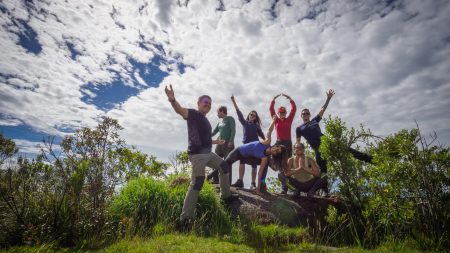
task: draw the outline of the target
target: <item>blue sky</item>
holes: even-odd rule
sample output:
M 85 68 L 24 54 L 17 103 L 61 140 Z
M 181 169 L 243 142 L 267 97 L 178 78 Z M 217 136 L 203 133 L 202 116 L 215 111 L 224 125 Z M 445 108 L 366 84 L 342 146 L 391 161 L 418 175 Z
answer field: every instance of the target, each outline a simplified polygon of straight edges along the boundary
M 5 0 L 0 2 L 0 44 L 0 131 L 17 142 L 24 153 L 36 153 L 36 145 L 47 135 L 57 136 L 57 140 L 76 129 L 95 126 L 102 115 L 117 118 L 124 128 L 121 134 L 127 143 L 164 160 L 187 146 L 186 123 L 171 110 L 163 91 L 164 85 L 173 84 L 178 101 L 185 107 L 195 107 L 196 96 L 209 93 L 213 98 L 213 107 L 208 116 L 213 126 L 217 123 L 215 111 L 219 105 L 228 105 L 232 116 L 236 116 L 229 99 L 233 93 L 244 113 L 255 108 L 262 117 L 263 126 L 268 127 L 269 118 L 268 107 L 273 96 L 280 93 L 290 94 L 299 108 L 308 107 L 313 113 L 319 110 L 325 99 L 325 91 L 331 87 L 337 91 L 325 115 L 339 116 L 350 126 L 358 127 L 361 123 L 378 135 L 385 136 L 406 128 L 413 128 L 417 120 L 425 137 L 436 131 L 440 143 L 447 146 L 450 142 L 450 36 L 450 1 L 328 1 L 324 0 L 298 1 L 251 0 L 209 1 L 196 0 L 186 1 L 157 0 L 153 1 L 52 1 L 27 1 Z M 242 137 L 242 130 L 238 125 L 235 143 L 240 144 Z M 279 99 L 276 105 L 288 105 L 287 100 Z M 300 125 L 299 113 L 294 120 L 294 125 Z

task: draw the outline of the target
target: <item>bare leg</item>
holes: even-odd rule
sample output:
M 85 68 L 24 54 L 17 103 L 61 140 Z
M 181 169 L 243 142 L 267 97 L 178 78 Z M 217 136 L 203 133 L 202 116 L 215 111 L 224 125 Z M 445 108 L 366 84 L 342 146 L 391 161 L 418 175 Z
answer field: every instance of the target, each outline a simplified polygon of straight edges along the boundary
M 239 167 L 239 179 L 243 181 L 243 179 L 245 172 L 245 164 L 240 164 Z

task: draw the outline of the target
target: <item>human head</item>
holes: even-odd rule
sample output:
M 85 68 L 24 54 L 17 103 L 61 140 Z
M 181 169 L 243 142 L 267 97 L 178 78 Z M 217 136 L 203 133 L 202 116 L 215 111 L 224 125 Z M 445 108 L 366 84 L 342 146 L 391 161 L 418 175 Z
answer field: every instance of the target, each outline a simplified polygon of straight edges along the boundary
M 278 111 L 278 115 L 280 119 L 284 119 L 286 118 L 286 114 L 287 112 L 285 107 L 281 106 L 282 107 L 279 107 Z
M 301 113 L 301 117 L 304 122 L 308 122 L 310 119 L 310 112 L 308 108 L 303 108 L 305 109 L 302 109 Z
M 287 162 L 288 158 L 287 148 L 283 145 L 274 145 L 269 148 L 269 152 L 268 152 L 271 156 L 271 167 L 276 170 L 279 171 L 283 170 L 288 167 L 287 166 Z
M 305 150 L 305 148 L 304 144 L 300 142 L 296 142 L 293 147 L 294 153 L 296 155 L 303 155 Z
M 219 118 L 223 118 L 227 116 L 227 107 L 225 106 L 220 106 L 217 111 L 217 115 Z
M 248 123 L 249 122 L 256 124 L 261 125 L 261 123 L 258 113 L 256 111 L 252 110 L 248 115 L 246 119 Z
M 197 103 L 198 107 L 198 111 L 205 115 L 210 111 L 211 107 L 212 100 L 210 96 L 206 95 L 203 95 L 199 97 Z

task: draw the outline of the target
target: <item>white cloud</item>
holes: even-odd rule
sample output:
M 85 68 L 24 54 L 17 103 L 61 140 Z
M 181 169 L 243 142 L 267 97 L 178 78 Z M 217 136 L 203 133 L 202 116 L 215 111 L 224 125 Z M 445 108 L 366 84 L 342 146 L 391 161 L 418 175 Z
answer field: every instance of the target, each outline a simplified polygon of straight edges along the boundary
M 220 104 L 227 105 L 231 115 L 235 116 L 229 97 L 234 93 L 243 112 L 255 109 L 261 114 L 265 128 L 269 124 L 268 106 L 273 96 L 282 92 L 291 95 L 299 108 L 308 107 L 313 113 L 318 112 L 325 99 L 325 91 L 331 87 L 337 91 L 326 113 L 341 117 L 350 126 L 357 126 L 362 123 L 380 135 L 391 134 L 401 129 L 414 127 L 416 119 L 426 135 L 436 129 L 440 140 L 448 145 L 450 141 L 449 99 L 450 91 L 450 32 L 447 27 L 450 22 L 450 4 L 446 1 L 408 1 L 390 6 L 367 1 L 329 1 L 323 4 L 319 2 L 291 1 L 291 7 L 279 0 L 274 10 L 277 17 L 273 18 L 270 12 L 273 1 L 224 1 L 226 11 L 215 11 L 219 6 L 218 1 L 180 1 L 181 7 L 174 1 L 130 1 L 99 1 L 89 4 L 73 1 L 68 2 L 34 3 L 51 15 L 29 12 L 14 1 L 3 1 L 4 6 L 11 12 L 1 17 L 0 54 L 0 73 L 13 75 L 15 79 L 0 77 L 0 113 L 16 118 L 43 131 L 59 132 L 52 127 L 62 124 L 75 126 L 92 126 L 103 112 L 81 101 L 80 87 L 89 82 L 96 84 L 112 82 L 114 75 L 111 70 L 118 72 L 124 80 L 130 80 L 134 76 L 140 83 L 144 82 L 137 71 L 131 71 L 130 58 L 140 62 L 149 62 L 157 51 L 149 42 L 161 44 L 169 59 L 181 54 L 184 63 L 192 66 L 182 76 L 175 70 L 164 80 L 162 87 L 146 89 L 106 114 L 118 119 L 124 127 L 123 136 L 129 144 L 136 145 L 147 152 L 160 155 L 163 160 L 176 150 L 184 150 L 187 145 L 186 122 L 174 113 L 164 94 L 163 86 L 172 83 L 178 100 L 183 106 L 195 108 L 197 96 L 209 93 L 213 98 L 213 108 L 208 116 L 213 126 L 218 122 L 214 112 Z M 29 20 L 29 24 L 36 32 L 44 50 L 36 56 L 17 45 L 18 39 L 10 25 L 12 18 Z M 71 42 L 80 55 L 73 61 L 65 43 Z M 241 143 L 242 131 L 238 124 L 236 143 Z M 14 88 L 14 86 L 31 87 L 38 86 L 34 91 Z M 301 121 L 297 112 L 292 132 Z M 276 104 L 288 106 L 286 99 L 279 99 Z M 141 41 L 149 50 L 139 47 Z

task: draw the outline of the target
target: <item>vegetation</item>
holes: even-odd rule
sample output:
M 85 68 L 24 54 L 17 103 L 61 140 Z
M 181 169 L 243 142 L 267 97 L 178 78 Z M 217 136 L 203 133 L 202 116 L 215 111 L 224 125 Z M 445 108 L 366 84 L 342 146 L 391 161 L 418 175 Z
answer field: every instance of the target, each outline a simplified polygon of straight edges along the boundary
M 321 152 L 328 161 L 328 173 L 333 193 L 345 201 L 347 210 L 339 210 L 330 206 L 325 223 L 318 223 L 321 227 L 299 228 L 289 228 L 277 225 L 260 225 L 238 217 L 232 218 L 211 185 L 206 182 L 201 192 L 197 206 L 197 219 L 189 231 L 177 229 L 177 222 L 189 182 L 190 165 L 186 152 L 178 153 L 166 164 L 127 145 L 119 136 L 120 125 L 113 119 L 106 118 L 95 128 L 84 128 L 63 139 L 60 150 L 55 150 L 51 137 L 43 145 L 41 154 L 32 160 L 17 156 L 18 150 L 14 142 L 0 136 L 0 247 L 9 252 L 92 251 L 100 249 L 109 252 L 295 252 L 302 250 L 309 252 L 404 252 L 437 251 L 449 248 L 449 181 L 450 153 L 448 148 L 428 142 L 421 136 L 419 129 L 403 130 L 393 135 L 382 138 L 373 136 L 369 130 L 349 128 L 338 118 L 326 120 L 326 134 L 322 140 Z M 367 164 L 355 159 L 348 151 L 350 145 L 373 155 L 373 164 Z M 166 170 L 170 167 L 173 173 L 169 175 Z

